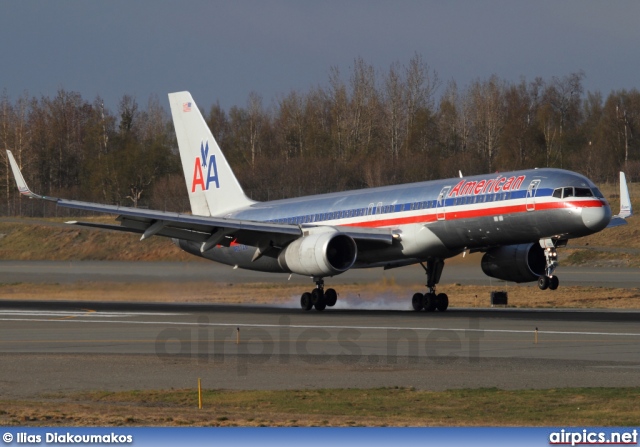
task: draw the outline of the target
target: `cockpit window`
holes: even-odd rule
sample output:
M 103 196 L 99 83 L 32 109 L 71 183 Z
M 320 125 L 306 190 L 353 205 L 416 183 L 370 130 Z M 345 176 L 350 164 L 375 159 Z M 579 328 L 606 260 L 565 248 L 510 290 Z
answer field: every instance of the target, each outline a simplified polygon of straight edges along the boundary
M 595 192 L 596 197 L 602 197 L 601 193 L 597 188 L 593 188 L 595 191 L 589 188 L 573 187 L 566 187 L 562 188 L 556 188 L 553 192 L 552 196 L 556 198 L 582 197 L 593 197 Z M 601 195 L 599 196 L 597 194 Z
M 595 197 L 602 199 L 604 198 L 604 196 L 600 191 L 598 188 L 594 187 L 593 189 L 592 187 L 592 192 L 594 193 Z
M 593 193 L 592 193 L 591 189 L 587 188 L 580 188 L 576 187 L 575 190 L 575 196 L 578 197 L 593 197 Z

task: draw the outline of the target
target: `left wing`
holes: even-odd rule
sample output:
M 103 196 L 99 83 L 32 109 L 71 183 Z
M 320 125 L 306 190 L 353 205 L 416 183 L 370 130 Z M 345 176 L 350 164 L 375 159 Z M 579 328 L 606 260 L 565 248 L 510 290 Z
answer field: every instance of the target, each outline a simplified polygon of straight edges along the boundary
M 268 223 L 264 222 L 193 215 L 126 207 L 63 199 L 39 195 L 32 192 L 27 185 L 11 152 L 7 151 L 11 167 L 20 193 L 27 197 L 52 201 L 58 206 L 115 215 L 120 225 L 72 221 L 67 223 L 76 225 L 136 233 L 141 234 L 141 241 L 154 235 L 193 241 L 201 244 L 201 253 L 219 245 L 228 246 L 233 242 L 256 247 L 263 252 L 268 247 L 282 248 L 294 240 L 304 236 L 304 229 L 314 225 L 295 225 Z M 389 229 L 349 228 L 334 227 L 335 229 L 352 237 L 361 248 L 382 244 L 387 246 L 393 242 L 393 235 Z

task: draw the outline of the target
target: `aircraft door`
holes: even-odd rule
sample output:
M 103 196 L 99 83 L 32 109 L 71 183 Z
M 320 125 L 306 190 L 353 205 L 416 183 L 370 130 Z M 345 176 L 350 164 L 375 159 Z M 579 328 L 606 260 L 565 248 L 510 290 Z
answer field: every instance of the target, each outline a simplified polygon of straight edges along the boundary
M 541 181 L 542 180 L 536 179 L 531 182 L 527 190 L 526 197 L 526 210 L 531 211 L 535 210 L 535 198 L 537 190 Z
M 445 220 L 446 214 L 446 196 L 452 186 L 445 186 L 441 191 L 436 202 L 436 210 L 437 220 Z
M 372 203 L 370 203 L 367 210 L 367 215 L 372 215 L 373 213 L 374 208 L 374 204 Z

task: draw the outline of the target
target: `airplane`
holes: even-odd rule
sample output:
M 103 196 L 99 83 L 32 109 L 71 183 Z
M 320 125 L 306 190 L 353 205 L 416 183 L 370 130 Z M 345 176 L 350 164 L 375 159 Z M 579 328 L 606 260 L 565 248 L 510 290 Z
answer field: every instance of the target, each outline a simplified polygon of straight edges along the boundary
M 426 293 L 417 292 L 410 298 L 414 311 L 446 311 L 449 305 L 448 295 L 436 291 L 446 259 L 465 253 L 483 252 L 481 267 L 487 276 L 518 283 L 537 281 L 540 289 L 557 290 L 560 280 L 553 274 L 558 265 L 557 248 L 566 246 L 568 240 L 589 235 L 607 228 L 625 224 L 632 211 L 625 175 L 620 171 L 620 212 L 613 217 L 609 204 L 594 183 L 584 176 L 567 170 L 544 168 L 462 177 L 413 183 L 262 202 L 253 201 L 247 197 L 189 92 L 168 94 L 192 214 L 185 214 L 101 204 L 37 195 L 29 189 L 11 152 L 7 151 L 19 192 L 28 197 L 56 202 L 56 206 L 116 215 L 119 224 L 72 221 L 68 224 L 142 234 L 141 241 L 153 236 L 163 236 L 188 253 L 237 268 L 278 273 L 298 274 L 311 277 L 316 287 L 301 294 L 301 309 L 321 311 L 336 304 L 338 295 L 333 288 L 324 289 L 324 280 L 354 268 L 396 268 L 419 263 L 426 272 Z

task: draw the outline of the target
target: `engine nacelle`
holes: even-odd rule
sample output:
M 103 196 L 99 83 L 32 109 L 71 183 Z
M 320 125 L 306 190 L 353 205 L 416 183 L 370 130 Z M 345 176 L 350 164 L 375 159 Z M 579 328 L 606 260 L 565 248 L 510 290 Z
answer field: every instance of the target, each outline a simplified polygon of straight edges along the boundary
M 344 272 L 353 266 L 357 256 L 357 247 L 355 241 L 349 236 L 332 229 L 324 231 L 317 231 L 293 241 L 279 254 L 278 261 L 283 270 L 302 275 L 317 277 L 333 276 Z
M 492 249 L 486 252 L 481 261 L 481 266 L 484 273 L 489 276 L 507 281 L 512 281 L 518 283 L 535 281 L 545 273 L 546 261 L 544 252 L 539 243 L 524 244 L 505 246 Z

